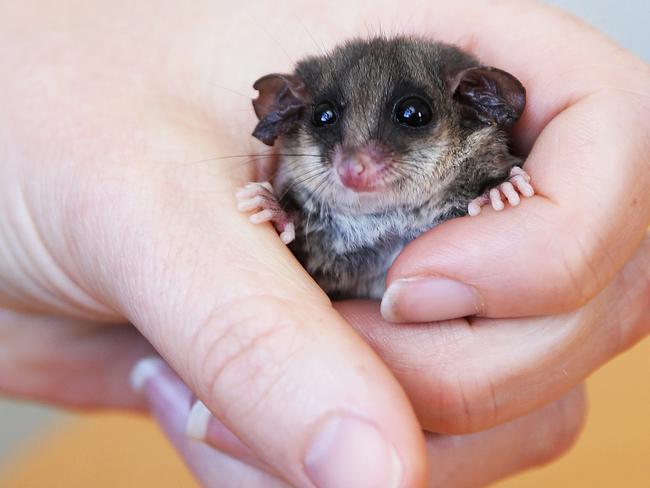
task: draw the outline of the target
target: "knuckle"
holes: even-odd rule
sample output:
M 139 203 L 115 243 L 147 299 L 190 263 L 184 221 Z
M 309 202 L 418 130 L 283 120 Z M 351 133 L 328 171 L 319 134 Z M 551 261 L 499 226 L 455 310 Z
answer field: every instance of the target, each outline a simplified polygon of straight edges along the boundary
M 279 298 L 257 296 L 231 301 L 216 308 L 198 329 L 193 341 L 199 354 L 196 363 L 199 369 L 192 372 L 197 389 L 211 398 L 224 416 L 228 415 L 225 409 L 232 409 L 242 413 L 242 409 L 252 409 L 287 379 L 283 374 L 292 358 L 301 347 L 297 336 L 300 330 L 300 320 L 294 312 L 295 306 Z M 223 397 L 228 399 L 227 405 L 220 401 Z
M 551 462 L 559 458 L 574 446 L 582 431 L 586 419 L 587 405 L 583 389 L 578 389 L 549 407 L 554 413 L 547 416 L 547 421 L 540 428 L 540 434 L 530 439 L 527 466 L 540 466 Z
M 616 340 L 610 341 L 611 347 L 609 354 L 616 355 L 627 349 L 650 333 L 650 232 L 648 232 L 635 257 L 622 270 L 618 284 L 620 295 L 612 307 L 610 301 L 602 301 L 601 306 L 604 310 L 601 315 L 607 317 L 607 311 L 613 318 L 608 322 L 615 326 L 611 327 Z
M 478 431 L 491 426 L 498 420 L 498 406 L 496 394 L 492 382 L 485 375 L 475 374 L 466 372 L 462 373 L 449 371 L 438 375 L 434 389 L 437 393 L 437 398 L 435 399 L 437 418 L 431 419 L 436 431 L 448 434 L 465 434 Z
M 581 234 L 574 232 L 568 232 L 563 235 L 574 235 L 574 239 L 567 245 L 567 241 L 559 243 L 562 247 L 548 248 L 543 252 L 546 257 L 540 261 L 545 263 L 543 269 L 545 288 L 557 298 L 557 312 L 563 312 L 576 309 L 585 305 L 605 287 L 610 277 L 611 267 L 607 264 L 612 261 L 602 236 L 599 233 L 586 228 Z
M 583 254 L 578 256 L 565 254 L 562 256 L 561 267 L 559 271 L 559 279 L 555 280 L 556 286 L 555 292 L 558 296 L 562 297 L 560 311 L 565 311 L 579 308 L 586 304 L 596 293 L 594 284 L 597 283 L 595 268 L 590 264 L 590 260 Z

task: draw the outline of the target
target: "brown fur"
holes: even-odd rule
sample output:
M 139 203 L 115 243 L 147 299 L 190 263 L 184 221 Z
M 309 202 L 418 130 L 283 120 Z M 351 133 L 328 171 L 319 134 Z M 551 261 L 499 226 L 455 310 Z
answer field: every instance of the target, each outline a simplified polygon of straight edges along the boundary
M 468 203 L 489 187 L 507 178 L 511 168 L 522 162 L 509 153 L 506 129 L 520 116 L 525 104 L 525 90 L 515 78 L 500 70 L 482 66 L 472 57 L 452 46 L 419 39 L 403 38 L 389 39 L 355 40 L 338 48 L 328 55 L 309 58 L 299 62 L 294 73 L 287 75 L 267 75 L 256 84 L 261 96 L 254 102 L 260 122 L 254 135 L 268 144 L 277 143 L 281 163 L 273 181 L 277 197 L 285 210 L 296 218 L 296 241 L 289 247 L 319 283 L 332 297 L 382 297 L 387 268 L 406 243 L 444 220 L 466 214 Z M 332 156 L 343 148 L 360 147 L 366 144 L 378 145 L 392 160 L 391 166 L 383 173 L 380 188 L 371 192 L 355 192 L 343 186 L 332 169 Z M 401 126 L 394 120 L 394 108 L 400 99 L 413 95 L 426 99 L 433 110 L 433 120 L 427 127 L 414 129 Z M 325 99 L 337 108 L 338 120 L 330 127 L 315 127 L 312 123 L 312 110 Z

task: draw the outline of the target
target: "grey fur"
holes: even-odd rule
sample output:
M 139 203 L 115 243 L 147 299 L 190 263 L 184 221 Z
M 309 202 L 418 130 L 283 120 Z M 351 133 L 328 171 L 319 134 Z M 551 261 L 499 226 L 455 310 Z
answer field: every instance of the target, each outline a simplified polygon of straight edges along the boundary
M 467 108 L 454 99 L 453 80 L 461 71 L 480 65 L 474 58 L 449 45 L 411 38 L 378 39 L 350 41 L 326 56 L 311 57 L 298 63 L 294 75 L 304 82 L 306 92 L 304 113 L 278 137 L 279 169 L 273 180 L 276 195 L 284 209 L 295 218 L 296 240 L 289 246 L 307 270 L 332 298 L 382 298 L 388 268 L 406 244 L 427 230 L 448 219 L 467 214 L 467 204 L 489 187 L 506 179 L 512 167 L 522 161 L 509 153 L 507 135 L 504 128 L 486 124 L 467 115 Z M 387 174 L 387 184 L 380 190 L 369 193 L 357 193 L 341 185 L 331 167 L 331 157 L 337 146 L 356 147 L 369 141 L 379 141 L 398 160 Z M 412 132 L 395 126 L 390 117 L 395 98 L 413 92 L 426 94 L 433 108 L 435 121 L 426 131 Z M 313 106 L 324 99 L 333 100 L 342 108 L 336 131 L 320 132 L 310 122 Z

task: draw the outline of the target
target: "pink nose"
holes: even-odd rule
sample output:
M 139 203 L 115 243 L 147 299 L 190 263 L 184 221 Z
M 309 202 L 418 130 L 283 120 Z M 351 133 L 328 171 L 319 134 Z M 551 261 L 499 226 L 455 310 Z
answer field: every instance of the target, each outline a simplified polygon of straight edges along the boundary
M 370 151 L 361 149 L 352 154 L 343 154 L 340 158 L 336 158 L 335 165 L 337 173 L 343 185 L 355 191 L 361 192 L 373 190 L 378 182 L 380 174 L 384 167 L 378 155 L 370 154 Z

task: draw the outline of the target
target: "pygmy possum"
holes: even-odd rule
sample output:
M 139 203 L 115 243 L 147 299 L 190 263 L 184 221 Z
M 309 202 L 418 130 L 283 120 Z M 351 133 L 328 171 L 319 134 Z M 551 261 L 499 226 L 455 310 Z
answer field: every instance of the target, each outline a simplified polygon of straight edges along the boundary
M 496 210 L 520 204 L 520 194 L 527 198 L 534 194 L 529 177 L 521 167 L 524 161 L 510 153 L 508 131 L 525 110 L 525 87 L 512 75 L 499 69 L 482 65 L 477 59 L 454 46 L 422 39 L 401 37 L 350 41 L 325 55 L 309 57 L 299 62 L 292 74 L 271 74 L 258 79 L 253 86 L 260 93 L 253 103 L 259 121 L 252 135 L 274 148 L 278 167 L 269 181 L 250 183 L 237 192 L 239 211 L 252 212 L 250 219 L 253 223 L 271 222 L 303 266 L 332 298 L 382 298 L 387 271 L 404 246 L 424 232 L 449 219 L 466 215 L 479 215 L 482 206 L 489 203 Z

